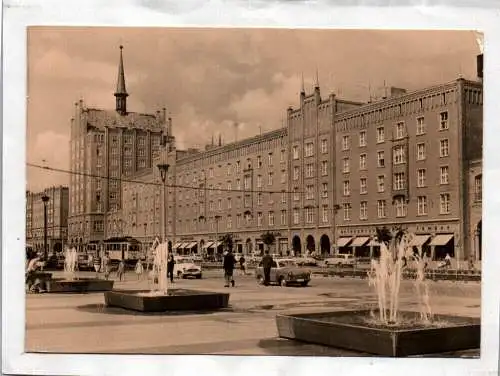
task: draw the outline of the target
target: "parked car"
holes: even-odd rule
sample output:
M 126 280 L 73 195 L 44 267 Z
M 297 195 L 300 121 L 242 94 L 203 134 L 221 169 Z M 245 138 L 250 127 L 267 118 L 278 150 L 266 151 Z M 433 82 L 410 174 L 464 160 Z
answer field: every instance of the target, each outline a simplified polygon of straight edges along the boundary
M 334 256 L 327 258 L 323 261 L 323 265 L 327 267 L 332 266 L 354 266 L 356 262 L 356 261 L 355 257 L 351 254 L 338 254 Z
M 270 282 L 283 286 L 294 284 L 298 284 L 305 287 L 311 281 L 311 270 L 299 266 L 295 260 L 291 259 L 281 259 L 275 261 L 270 274 Z M 264 272 L 261 264 L 260 263 L 255 273 L 256 277 L 260 284 L 264 284 Z
M 198 279 L 202 279 L 202 270 L 201 266 L 196 264 L 193 258 L 185 257 L 179 256 L 181 257 L 174 257 L 175 262 L 174 269 L 174 274 L 179 278 L 184 278 L 193 277 Z
M 306 256 L 308 257 L 300 257 L 296 259 L 297 264 L 300 266 L 317 266 L 318 263 L 316 259 L 312 257 Z

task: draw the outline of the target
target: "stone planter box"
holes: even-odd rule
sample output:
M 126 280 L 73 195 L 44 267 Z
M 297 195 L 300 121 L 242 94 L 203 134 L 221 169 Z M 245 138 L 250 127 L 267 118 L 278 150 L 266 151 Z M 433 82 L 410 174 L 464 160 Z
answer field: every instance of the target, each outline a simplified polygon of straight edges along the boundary
M 308 313 L 289 315 L 277 315 L 276 320 L 279 337 L 351 350 L 359 352 L 392 357 L 400 357 L 438 353 L 470 349 L 478 349 L 480 345 L 480 319 L 441 315 L 435 315 L 434 319 L 441 324 L 427 327 L 419 324 L 405 325 L 398 327 L 384 327 L 373 324 L 366 320 L 370 315 L 370 311 L 345 311 L 314 313 Z M 401 312 L 401 315 L 413 321 L 418 315 L 413 312 Z

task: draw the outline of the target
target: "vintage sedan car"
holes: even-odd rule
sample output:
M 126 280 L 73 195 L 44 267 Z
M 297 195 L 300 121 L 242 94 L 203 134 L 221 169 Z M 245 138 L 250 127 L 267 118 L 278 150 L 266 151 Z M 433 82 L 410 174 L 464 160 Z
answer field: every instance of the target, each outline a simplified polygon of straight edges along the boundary
M 184 278 L 193 277 L 198 279 L 202 279 L 202 269 L 200 265 L 197 265 L 193 259 L 188 257 L 174 257 L 175 262 L 174 269 L 174 275 L 180 278 Z
M 323 261 L 323 265 L 326 267 L 336 266 L 337 267 L 347 267 L 345 266 L 351 267 L 355 265 L 356 263 L 356 258 L 351 254 L 337 254 L 332 257 L 327 258 Z
M 305 287 L 311 281 L 311 270 L 298 266 L 295 260 L 291 259 L 280 259 L 275 261 L 270 273 L 270 282 L 283 286 L 289 286 L 287 285 L 297 284 Z M 261 264 L 260 263 L 255 273 L 256 277 L 260 284 L 264 284 L 264 272 Z

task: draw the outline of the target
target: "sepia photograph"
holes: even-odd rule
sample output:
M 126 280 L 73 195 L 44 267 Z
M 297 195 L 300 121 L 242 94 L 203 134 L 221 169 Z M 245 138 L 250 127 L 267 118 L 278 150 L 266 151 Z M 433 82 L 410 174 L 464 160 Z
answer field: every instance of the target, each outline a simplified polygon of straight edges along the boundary
M 71 354 L 234 355 L 344 357 L 480 358 L 481 338 L 483 135 L 483 34 L 473 30 L 415 30 L 250 28 L 29 26 L 26 31 L 27 51 L 25 242 L 25 353 Z

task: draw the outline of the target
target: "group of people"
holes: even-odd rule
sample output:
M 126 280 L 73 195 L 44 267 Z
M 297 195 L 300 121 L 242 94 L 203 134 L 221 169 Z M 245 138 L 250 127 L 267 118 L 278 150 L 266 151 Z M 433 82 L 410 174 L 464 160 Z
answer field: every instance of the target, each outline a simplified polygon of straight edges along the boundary
M 240 269 L 242 275 L 246 275 L 246 260 L 242 255 L 238 261 L 237 261 L 231 249 L 229 249 L 224 256 L 223 263 L 223 267 L 225 279 L 225 287 L 235 287 L 234 272 L 237 264 L 239 263 Z M 264 285 L 267 286 L 270 284 L 270 278 L 271 268 L 273 267 L 274 261 L 268 250 L 266 250 L 261 262 L 263 268 L 264 274 Z

